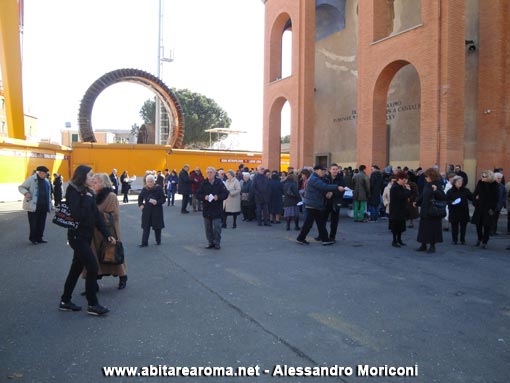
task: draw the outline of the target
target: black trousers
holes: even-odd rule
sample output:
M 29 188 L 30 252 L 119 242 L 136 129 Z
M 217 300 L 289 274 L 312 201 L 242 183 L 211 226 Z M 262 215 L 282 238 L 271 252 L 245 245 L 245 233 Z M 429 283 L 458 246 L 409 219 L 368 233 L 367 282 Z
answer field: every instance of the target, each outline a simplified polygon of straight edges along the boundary
M 301 230 L 297 238 L 297 240 L 301 241 L 306 239 L 306 237 L 311 229 L 313 225 L 314 221 L 316 222 L 321 240 L 324 242 L 329 240 L 328 235 L 326 228 L 326 222 L 324 218 L 324 214 L 323 210 L 306 208 L 306 212 L 307 212 L 305 220 Z
M 64 291 L 61 300 L 64 302 L 71 302 L 72 294 L 83 268 L 87 270 L 86 277 L 85 288 L 88 305 L 93 306 L 98 303 L 96 293 L 98 266 L 97 261 L 91 249 L 90 240 L 80 239 L 70 239 L 69 243 L 74 252 L 71 265 L 64 287 Z
M 182 204 L 181 211 L 187 210 L 186 209 L 187 207 L 190 202 L 190 195 L 188 194 L 183 194 L 182 197 Z
M 324 214 L 324 218 L 325 224 L 326 224 L 329 217 L 330 217 L 330 229 L 329 238 L 333 241 L 336 237 L 338 225 L 340 213 L 339 208 L 337 210 L 331 209 L 329 209 L 325 210 Z
M 125 203 L 129 202 L 128 196 L 129 190 L 127 192 L 126 190 L 123 194 L 123 202 Z
M 44 232 L 47 213 L 48 210 L 47 207 L 40 207 L 38 206 L 35 212 L 28 212 L 28 218 L 30 230 L 29 239 L 31 241 L 38 241 L 42 240 Z
M 143 229 L 142 240 L 142 245 L 148 245 L 148 241 L 150 234 L 150 227 L 147 227 Z M 157 244 L 160 244 L 161 242 L 161 230 L 163 229 L 154 229 L 155 239 Z
M 452 239 L 454 243 L 457 243 L 459 238 L 459 228 L 460 230 L 460 240 L 461 242 L 465 242 L 465 238 L 467 223 L 467 221 L 463 222 L 451 222 L 451 227 Z
M 478 238 L 478 241 L 480 241 L 484 244 L 487 244 L 490 236 L 491 226 L 490 224 L 488 225 L 477 224 L 476 226 Z

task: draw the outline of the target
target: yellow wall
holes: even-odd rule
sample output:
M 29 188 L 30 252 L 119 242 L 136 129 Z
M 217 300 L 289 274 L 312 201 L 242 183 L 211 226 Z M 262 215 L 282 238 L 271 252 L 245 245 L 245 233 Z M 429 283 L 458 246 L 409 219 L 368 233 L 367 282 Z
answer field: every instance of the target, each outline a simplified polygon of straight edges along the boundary
M 250 168 L 255 168 L 262 162 L 262 153 L 212 151 L 198 150 L 172 149 L 168 145 L 130 144 L 111 144 L 107 145 L 94 143 L 76 143 L 73 148 L 71 168 L 75 169 L 79 164 L 86 164 L 93 167 L 94 171 L 110 173 L 113 168 L 117 169 L 120 175 L 126 169 L 130 175 L 143 176 L 146 170 L 154 170 L 175 169 L 179 172 L 186 163 L 193 169 L 198 166 L 204 171 L 207 166 L 221 167 L 227 170 L 230 169 L 237 170 L 239 164 L 243 163 Z M 289 154 L 282 154 L 281 161 L 281 170 L 287 170 L 289 162 Z
M 43 165 L 49 168 L 52 175 L 56 172 L 63 175 L 65 181 L 69 181 L 70 175 L 71 149 L 58 145 L 42 143 L 31 143 L 27 141 L 5 138 L 0 138 L 0 201 L 9 201 L 21 199 L 21 195 L 16 188 L 34 171 L 37 166 Z

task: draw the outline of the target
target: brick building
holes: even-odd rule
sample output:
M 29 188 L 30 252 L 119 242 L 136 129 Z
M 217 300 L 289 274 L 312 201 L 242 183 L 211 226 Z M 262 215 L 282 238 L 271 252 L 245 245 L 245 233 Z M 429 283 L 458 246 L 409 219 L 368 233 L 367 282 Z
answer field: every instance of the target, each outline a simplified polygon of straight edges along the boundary
M 510 0 L 265 0 L 264 128 L 263 149 L 265 165 L 277 169 L 280 149 L 281 111 L 284 104 L 289 102 L 291 113 L 290 163 L 296 167 L 321 162 L 336 162 L 346 165 L 366 164 L 418 166 L 427 167 L 438 164 L 442 171 L 449 164 L 463 164 L 472 180 L 481 169 L 499 167 L 510 168 L 510 30 Z M 290 34 L 290 52 L 281 49 Z

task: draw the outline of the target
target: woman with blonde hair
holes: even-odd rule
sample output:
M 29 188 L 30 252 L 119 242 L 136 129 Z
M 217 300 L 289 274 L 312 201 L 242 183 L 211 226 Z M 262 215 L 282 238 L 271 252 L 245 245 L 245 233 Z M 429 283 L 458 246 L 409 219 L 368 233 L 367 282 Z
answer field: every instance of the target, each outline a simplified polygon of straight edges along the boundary
M 106 173 L 96 173 L 93 177 L 93 188 L 96 194 L 96 203 L 99 213 L 103 214 L 105 222 L 109 230 L 116 239 L 120 241 L 120 211 L 117 196 L 113 191 L 111 180 Z M 98 271 L 98 280 L 104 276 L 119 276 L 118 289 L 125 289 L 127 281 L 126 268 L 125 263 L 119 265 L 103 264 L 98 261 L 99 270 Z M 102 246 L 105 240 L 99 229 L 95 228 L 92 240 L 92 250 L 97 259 Z
M 237 179 L 233 170 L 226 171 L 227 179 L 224 183 L 229 193 L 228 197 L 224 202 L 224 221 L 222 227 L 226 228 L 227 221 L 227 216 L 232 215 L 233 217 L 233 224 L 232 228 L 236 228 L 237 218 L 241 211 L 241 184 Z

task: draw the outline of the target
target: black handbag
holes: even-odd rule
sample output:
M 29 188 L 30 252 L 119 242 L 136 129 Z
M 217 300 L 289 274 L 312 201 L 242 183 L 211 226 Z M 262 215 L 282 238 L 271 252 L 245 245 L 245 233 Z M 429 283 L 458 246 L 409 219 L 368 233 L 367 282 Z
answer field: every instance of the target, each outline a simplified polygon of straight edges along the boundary
M 117 240 L 115 244 L 112 244 L 107 241 L 103 241 L 98 256 L 99 262 L 103 264 L 115 265 L 119 265 L 124 263 L 124 250 L 123 245 L 121 241 Z M 118 238 L 115 227 L 112 214 L 108 212 L 109 216 L 109 219 L 115 238 Z
M 434 198 L 430 200 L 430 203 L 428 211 L 428 216 L 432 218 L 442 218 L 446 217 L 447 213 L 446 208 L 448 203 L 444 200 L 437 200 Z
M 72 217 L 70 209 L 66 202 L 62 201 L 58 207 L 56 208 L 54 217 L 52 220 L 53 223 L 61 227 L 68 229 L 72 229 L 77 230 L 79 226 L 79 222 L 74 218 Z

